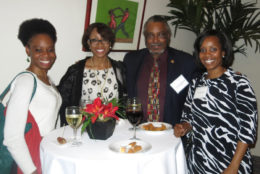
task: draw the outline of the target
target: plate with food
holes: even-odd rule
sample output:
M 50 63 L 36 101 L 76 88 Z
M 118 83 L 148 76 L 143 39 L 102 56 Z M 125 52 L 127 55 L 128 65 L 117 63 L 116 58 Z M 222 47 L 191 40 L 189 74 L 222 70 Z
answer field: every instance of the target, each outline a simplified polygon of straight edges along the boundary
M 143 153 L 149 151 L 152 147 L 150 143 L 140 140 L 123 140 L 121 141 L 115 142 L 110 144 L 109 147 L 110 150 L 117 153 L 124 154 L 134 154 Z
M 139 128 L 144 131 L 148 133 L 157 134 L 164 133 L 168 131 L 172 130 L 172 125 L 168 123 L 162 122 L 145 122 L 147 123 L 143 123 L 139 125 Z

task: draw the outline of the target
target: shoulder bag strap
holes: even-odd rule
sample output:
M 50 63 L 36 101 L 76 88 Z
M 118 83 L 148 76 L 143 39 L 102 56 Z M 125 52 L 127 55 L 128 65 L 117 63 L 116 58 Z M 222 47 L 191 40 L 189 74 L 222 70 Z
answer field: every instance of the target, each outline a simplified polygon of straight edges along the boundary
M 25 71 L 23 72 L 22 72 L 16 75 L 13 79 L 8 85 L 2 93 L 1 92 L 0 99 L 0 103 L 2 103 L 2 101 L 7 93 L 9 92 L 10 88 L 12 83 L 16 78 L 17 77 L 22 74 L 25 73 L 29 73 L 33 76 L 34 80 L 34 86 L 31 98 L 30 102 L 31 101 L 36 91 L 37 85 L 36 79 L 32 73 L 30 72 Z

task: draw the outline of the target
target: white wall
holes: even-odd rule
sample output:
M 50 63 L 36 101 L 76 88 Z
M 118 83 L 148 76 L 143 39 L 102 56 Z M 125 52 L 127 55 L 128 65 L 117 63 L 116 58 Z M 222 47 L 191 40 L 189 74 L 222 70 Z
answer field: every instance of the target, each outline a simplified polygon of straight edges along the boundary
M 57 83 L 65 72 L 68 66 L 89 54 L 81 51 L 81 38 L 83 32 L 87 0 L 0 0 L 0 20 L 1 24 L 0 31 L 0 89 L 1 92 L 7 85 L 14 75 L 23 70 L 29 65 L 26 61 L 26 57 L 25 50 L 21 43 L 17 38 L 18 29 L 21 22 L 27 19 L 36 17 L 49 20 L 55 27 L 57 31 L 58 39 L 56 46 L 57 60 L 49 73 L 52 79 Z M 260 101 L 260 82 L 256 80 L 260 70 L 257 66 L 260 62 L 260 58 L 259 53 L 255 54 L 252 49 L 249 49 L 248 58 L 238 55 L 233 67 L 243 73 L 247 74 L 252 83 L 258 98 Z M 192 53 L 195 35 L 187 31 L 178 30 L 177 37 L 171 39 L 171 46 Z M 169 0 L 147 0 L 145 16 L 144 17 L 144 21 L 152 15 L 157 14 L 167 15 L 169 10 L 166 6 L 169 2 Z M 125 53 L 123 52 L 112 52 L 110 55 L 113 59 L 122 60 Z M 253 154 L 260 156 L 260 141 L 258 140 L 256 148 L 252 150 Z M 143 48 L 145 47 L 143 35 L 142 37 L 140 47 Z M 258 134 L 260 134 L 260 129 L 258 129 Z M 258 8 L 260 5 L 258 2 Z
M 0 66 L 1 82 L 0 90 L 2 90 L 13 76 L 18 72 L 24 69 L 29 65 L 26 61 L 26 57 L 25 50 L 21 43 L 17 38 L 18 29 L 21 22 L 27 19 L 36 17 L 39 18 L 43 18 L 48 20 L 56 27 L 58 40 L 56 46 L 57 60 L 49 74 L 57 83 L 68 66 L 77 60 L 84 57 L 84 54 L 81 50 L 81 38 L 84 26 L 84 19 L 86 8 L 86 0 L 7 0 L 0 0 L 0 19 L 1 23 L 0 32 L 0 54 L 1 62 Z

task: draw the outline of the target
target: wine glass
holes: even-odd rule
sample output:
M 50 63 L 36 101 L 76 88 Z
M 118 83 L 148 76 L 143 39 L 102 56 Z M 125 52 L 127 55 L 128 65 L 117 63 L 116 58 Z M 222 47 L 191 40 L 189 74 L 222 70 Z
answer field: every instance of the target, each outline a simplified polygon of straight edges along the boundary
M 130 139 L 139 139 L 137 138 L 136 137 L 136 127 L 141 121 L 143 116 L 142 107 L 140 100 L 136 97 L 132 97 L 134 98 L 128 98 L 126 106 L 126 114 L 127 118 L 132 125 L 133 125 L 134 129 L 134 134 L 132 138 Z
M 70 106 L 66 107 L 66 120 L 69 125 L 73 128 L 73 140 L 72 145 L 74 146 L 78 146 L 82 144 L 82 142 L 77 140 L 76 135 L 77 137 L 77 130 L 80 125 L 82 121 L 82 117 L 81 110 L 79 106 Z

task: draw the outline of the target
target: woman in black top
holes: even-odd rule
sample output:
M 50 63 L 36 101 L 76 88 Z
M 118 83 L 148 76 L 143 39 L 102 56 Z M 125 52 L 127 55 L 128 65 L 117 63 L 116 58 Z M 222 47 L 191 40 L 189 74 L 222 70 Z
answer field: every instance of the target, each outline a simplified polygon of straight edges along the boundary
M 58 90 L 60 91 L 63 101 L 60 111 L 61 122 L 61 126 L 66 125 L 65 113 L 65 109 L 67 106 L 80 105 L 80 101 L 91 101 L 98 97 L 102 99 L 109 100 L 115 98 L 122 99 L 126 92 L 125 86 L 125 69 L 123 63 L 119 61 L 116 61 L 108 57 L 109 51 L 113 47 L 115 40 L 115 36 L 111 29 L 106 25 L 102 23 L 92 23 L 87 29 L 83 36 L 82 40 L 82 44 L 85 49 L 90 51 L 93 53 L 93 57 L 88 57 L 84 59 L 69 67 L 66 73 L 62 78 L 58 86 Z

